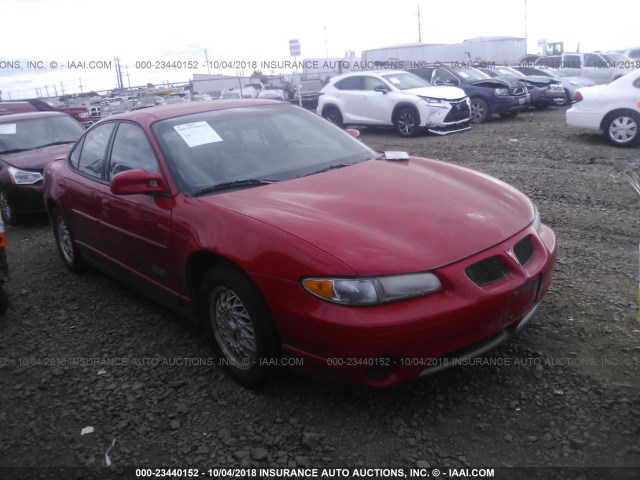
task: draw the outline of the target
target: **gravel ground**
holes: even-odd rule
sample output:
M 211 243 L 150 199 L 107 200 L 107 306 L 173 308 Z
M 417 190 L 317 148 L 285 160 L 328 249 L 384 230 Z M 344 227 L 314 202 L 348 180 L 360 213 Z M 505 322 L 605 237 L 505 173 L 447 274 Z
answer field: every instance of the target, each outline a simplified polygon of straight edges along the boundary
M 36 470 L 10 470 L 6 467 L 91 467 L 105 472 L 105 453 L 110 445 L 111 470 L 124 475 L 123 467 L 174 467 L 193 468 L 248 467 L 447 468 L 556 467 L 548 470 L 511 469 L 505 478 L 529 478 L 542 471 L 545 478 L 640 478 L 640 325 L 637 306 L 639 219 L 640 198 L 626 182 L 611 178 L 640 159 L 640 148 L 615 149 L 599 135 L 566 127 L 563 108 L 523 114 L 512 120 L 495 119 L 461 134 L 403 139 L 386 130 L 362 130 L 364 143 L 381 150 L 407 150 L 410 154 L 436 158 L 483 171 L 517 186 L 536 202 L 546 223 L 554 229 L 560 242 L 553 286 L 537 315 L 521 335 L 477 361 L 396 389 L 380 391 L 356 390 L 284 372 L 266 390 L 255 392 L 238 387 L 211 359 L 211 351 L 198 328 L 94 270 L 75 277 L 62 266 L 46 217 L 8 230 L 8 256 L 13 278 L 6 286 L 12 306 L 0 321 L 0 478 L 35 475 Z M 86 478 L 90 468 L 64 478 Z M 561 471 L 557 467 L 607 467 Z M 94 427 L 92 433 L 80 435 L 86 426 Z

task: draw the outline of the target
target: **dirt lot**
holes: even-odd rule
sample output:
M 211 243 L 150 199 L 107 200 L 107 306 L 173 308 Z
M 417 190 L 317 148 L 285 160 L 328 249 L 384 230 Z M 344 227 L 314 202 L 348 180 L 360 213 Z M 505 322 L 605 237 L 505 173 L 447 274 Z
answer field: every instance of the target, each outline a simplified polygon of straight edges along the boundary
M 403 150 L 480 170 L 517 186 L 536 202 L 545 222 L 555 230 L 560 243 L 553 287 L 535 318 L 518 337 L 474 363 L 449 370 L 410 385 L 387 391 L 359 391 L 287 373 L 263 392 L 251 392 L 238 386 L 216 365 L 194 365 L 191 359 L 211 358 L 211 350 L 196 327 L 97 272 L 75 276 L 67 272 L 57 254 L 52 233 L 45 217 L 7 231 L 12 279 L 7 287 L 12 307 L 0 320 L 0 478 L 54 477 L 54 469 L 7 469 L 11 467 L 84 467 L 64 473 L 64 478 L 87 478 L 90 472 L 115 471 L 119 477 L 133 472 L 122 468 L 172 467 L 176 468 L 269 467 L 425 468 L 427 473 L 438 467 L 446 478 L 454 475 L 446 469 L 496 468 L 496 478 L 565 478 L 569 479 L 640 478 L 640 326 L 637 303 L 640 196 L 625 182 L 611 178 L 640 160 L 640 148 L 615 149 L 599 135 L 566 127 L 563 108 L 523 114 L 512 120 L 495 119 L 462 134 L 401 139 L 389 130 L 363 131 L 363 141 L 378 150 Z M 113 444 L 108 453 L 113 466 L 105 468 L 105 452 Z M 86 426 L 94 427 L 93 433 L 80 435 Z M 115 365 L 115 359 L 126 359 L 127 366 Z M 561 470 L 557 467 L 591 467 Z M 532 469 L 505 467 L 554 467 Z

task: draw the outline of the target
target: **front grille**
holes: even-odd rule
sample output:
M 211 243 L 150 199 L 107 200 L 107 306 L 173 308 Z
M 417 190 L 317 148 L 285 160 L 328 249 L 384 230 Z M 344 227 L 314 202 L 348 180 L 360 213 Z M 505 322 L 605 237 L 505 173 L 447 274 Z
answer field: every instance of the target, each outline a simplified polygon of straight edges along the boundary
M 508 277 L 508 270 L 505 264 L 501 258 L 497 256 L 494 256 L 481 261 L 470 266 L 465 269 L 465 272 L 470 279 L 479 286 L 485 286 L 499 281 L 507 277 Z
M 533 255 L 533 244 L 531 236 L 527 236 L 516 244 L 513 249 L 514 252 L 521 266 L 526 265 Z
M 521 95 L 526 93 L 525 88 L 526 87 L 516 87 L 511 89 L 511 94 L 514 95 Z
M 459 101 L 450 101 L 451 109 L 446 116 L 443 122 L 451 122 L 462 121 L 468 119 L 470 114 L 470 110 L 466 100 L 461 100 Z

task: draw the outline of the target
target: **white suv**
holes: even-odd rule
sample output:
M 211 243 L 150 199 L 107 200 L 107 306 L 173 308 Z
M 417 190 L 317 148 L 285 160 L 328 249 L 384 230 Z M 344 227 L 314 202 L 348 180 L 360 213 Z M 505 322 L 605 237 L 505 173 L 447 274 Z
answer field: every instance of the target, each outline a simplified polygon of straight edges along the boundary
M 345 74 L 335 77 L 321 90 L 317 110 L 318 114 L 337 125 L 393 126 L 402 137 L 415 136 L 421 128 L 425 128 L 430 132 L 443 135 L 469 129 L 469 99 L 461 88 L 449 86 L 432 86 L 418 76 L 405 71 L 365 71 Z

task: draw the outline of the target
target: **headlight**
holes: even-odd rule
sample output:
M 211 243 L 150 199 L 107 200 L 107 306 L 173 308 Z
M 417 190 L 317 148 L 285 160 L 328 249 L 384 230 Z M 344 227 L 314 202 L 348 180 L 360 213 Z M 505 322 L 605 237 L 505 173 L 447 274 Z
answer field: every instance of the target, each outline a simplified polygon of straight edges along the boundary
M 44 178 L 40 172 L 34 171 L 22 170 L 11 166 L 7 169 L 14 184 L 34 184 L 42 180 Z
M 509 95 L 509 89 L 507 88 L 495 88 L 494 91 L 494 96 L 504 96 Z
M 446 107 L 443 100 L 439 98 L 423 96 L 420 96 L 421 99 L 425 101 L 428 105 L 438 107 Z
M 557 90 L 561 90 L 563 91 L 564 89 L 562 85 L 558 83 L 551 85 L 551 88 Z
M 89 113 L 87 112 L 83 112 L 78 114 L 78 117 L 82 118 L 86 118 L 89 117 Z
M 442 286 L 438 278 L 433 273 L 421 273 L 363 278 L 307 278 L 302 281 L 303 287 L 310 293 L 325 300 L 344 305 L 376 305 L 424 295 L 441 290 Z
M 533 225 L 537 233 L 540 234 L 542 225 L 541 217 L 537 208 L 535 208 L 534 216 Z

